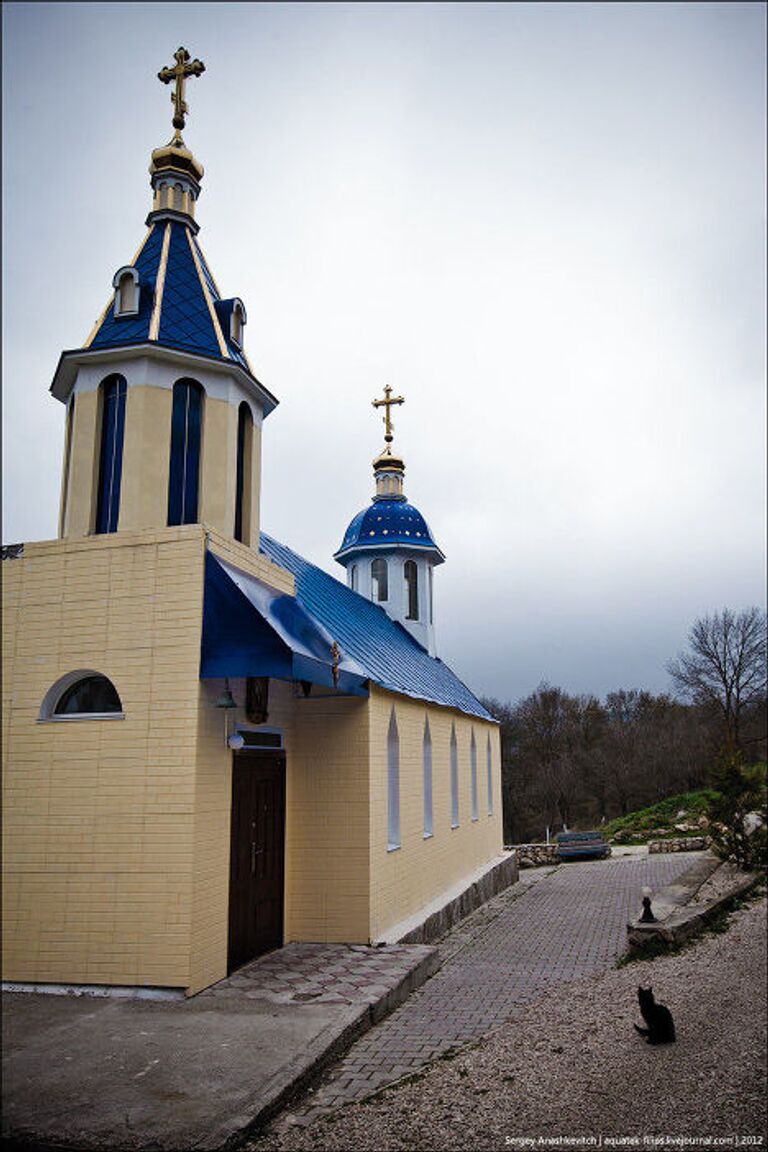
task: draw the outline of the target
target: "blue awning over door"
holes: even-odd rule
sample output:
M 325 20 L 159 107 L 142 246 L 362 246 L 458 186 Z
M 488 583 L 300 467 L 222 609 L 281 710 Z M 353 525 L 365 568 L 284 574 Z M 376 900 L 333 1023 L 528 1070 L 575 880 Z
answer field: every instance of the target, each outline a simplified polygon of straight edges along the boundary
M 304 681 L 334 689 L 342 693 L 368 696 L 367 678 L 361 666 L 343 651 L 333 654 L 334 638 L 293 596 L 282 593 L 207 551 L 206 560 L 200 678 L 267 676 L 285 680 Z

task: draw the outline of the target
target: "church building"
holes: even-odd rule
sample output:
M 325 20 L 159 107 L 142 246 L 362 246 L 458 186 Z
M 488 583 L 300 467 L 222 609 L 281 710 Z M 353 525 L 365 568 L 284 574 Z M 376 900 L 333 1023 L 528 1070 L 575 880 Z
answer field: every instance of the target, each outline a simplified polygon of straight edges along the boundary
M 404 495 L 405 464 L 393 447 L 392 409 L 404 401 L 388 387 L 374 404 L 384 412 L 385 442 L 374 462 L 374 499 L 349 523 L 334 557 L 347 572 L 344 584 L 265 533 L 260 527 L 261 429 L 278 400 L 255 376 L 246 353 L 247 310 L 241 298 L 221 294 L 198 241 L 202 167 L 184 142 L 185 84 L 205 68 L 181 48 L 158 78 L 172 85 L 174 137 L 151 154 L 152 197 L 145 235 L 130 262 L 107 274 L 108 302 L 83 345 L 61 353 L 50 391 L 67 408 L 58 539 L 3 548 L 4 981 L 15 984 L 178 989 L 192 995 L 258 955 L 294 940 L 369 944 L 417 937 L 424 921 L 490 874 L 508 883 L 510 858 L 502 849 L 499 727 L 480 702 L 436 655 L 433 572 L 445 559 L 423 516 Z

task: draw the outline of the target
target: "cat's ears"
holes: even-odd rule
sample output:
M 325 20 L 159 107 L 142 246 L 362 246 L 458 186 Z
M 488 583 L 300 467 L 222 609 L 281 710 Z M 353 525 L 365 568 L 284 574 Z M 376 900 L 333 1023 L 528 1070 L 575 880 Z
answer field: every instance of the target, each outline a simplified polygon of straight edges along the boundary
M 644 989 L 642 985 L 638 985 L 638 992 L 651 992 L 652 990 L 652 986 L 650 985 L 646 988 Z

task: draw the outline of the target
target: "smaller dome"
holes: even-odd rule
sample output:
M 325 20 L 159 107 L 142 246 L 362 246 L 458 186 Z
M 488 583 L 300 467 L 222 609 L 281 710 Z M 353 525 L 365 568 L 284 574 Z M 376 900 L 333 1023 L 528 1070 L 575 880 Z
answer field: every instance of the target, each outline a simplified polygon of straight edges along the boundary
M 430 550 L 436 557 L 435 563 L 441 563 L 444 557 L 434 540 L 428 525 L 419 510 L 402 498 L 397 500 L 377 500 L 356 515 L 347 528 L 340 549 L 333 555 L 337 561 L 357 551 L 381 550 L 388 548 L 411 548 L 417 551 Z
M 388 445 L 380 455 L 375 458 L 373 462 L 374 472 L 385 471 L 395 471 L 403 473 L 405 469 L 404 461 L 398 456 L 393 455 L 390 447 Z
M 155 176 L 160 172 L 168 170 L 181 172 L 192 177 L 198 184 L 201 180 L 204 173 L 203 165 L 198 161 L 184 143 L 181 135 L 177 132 L 168 144 L 155 149 L 152 153 L 152 162 L 149 169 L 150 175 Z

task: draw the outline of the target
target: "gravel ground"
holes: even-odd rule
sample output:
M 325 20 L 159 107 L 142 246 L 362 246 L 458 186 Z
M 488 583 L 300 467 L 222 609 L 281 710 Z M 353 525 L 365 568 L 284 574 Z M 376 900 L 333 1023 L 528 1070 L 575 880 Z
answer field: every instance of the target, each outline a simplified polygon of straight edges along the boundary
M 766 1142 L 766 901 L 764 897 L 732 915 L 727 933 L 707 935 L 681 954 L 636 963 L 563 987 L 535 1002 L 481 1043 L 432 1065 L 423 1075 L 389 1088 L 366 1103 L 351 1105 L 305 1129 L 269 1130 L 246 1146 L 251 1152 L 317 1150 L 332 1152 L 425 1152 L 459 1149 L 463 1152 L 524 1147 L 523 1138 L 557 1138 L 548 1146 L 569 1147 L 567 1138 L 624 1137 L 623 1146 L 652 1147 L 643 1137 L 689 1137 L 691 1146 L 705 1147 L 708 1137 L 739 1138 L 752 1145 Z M 652 984 L 658 1000 L 672 1009 L 677 1031 L 676 1045 L 649 1047 L 631 1026 L 638 1016 L 636 993 L 638 983 Z

